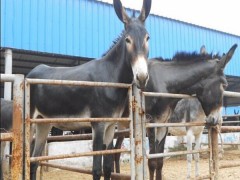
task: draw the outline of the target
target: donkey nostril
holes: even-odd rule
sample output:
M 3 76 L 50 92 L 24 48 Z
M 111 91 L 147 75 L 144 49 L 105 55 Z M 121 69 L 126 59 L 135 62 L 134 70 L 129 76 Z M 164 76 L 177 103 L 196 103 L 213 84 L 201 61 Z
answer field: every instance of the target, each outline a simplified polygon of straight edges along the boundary
M 149 79 L 149 74 L 147 73 L 145 74 L 141 74 L 140 76 L 138 73 L 136 77 L 138 81 L 145 81 Z

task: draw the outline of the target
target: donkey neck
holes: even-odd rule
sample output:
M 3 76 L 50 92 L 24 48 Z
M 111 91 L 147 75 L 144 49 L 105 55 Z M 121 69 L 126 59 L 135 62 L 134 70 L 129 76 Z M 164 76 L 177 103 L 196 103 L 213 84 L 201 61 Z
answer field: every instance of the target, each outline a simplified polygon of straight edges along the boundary
M 214 69 L 216 64 L 212 61 L 198 61 L 200 62 L 188 63 L 183 63 L 179 65 L 180 64 L 177 65 L 173 64 L 170 69 L 173 75 L 170 75 L 168 80 L 167 81 L 167 88 L 170 92 L 181 93 L 195 93 L 196 87 L 202 86 L 201 85 L 201 81 L 207 78 L 213 73 L 214 73 Z
M 132 83 L 133 79 L 133 75 L 131 65 L 130 66 L 131 57 L 128 53 L 126 49 L 125 44 L 123 40 L 123 38 L 121 38 L 108 52 L 103 58 L 102 61 L 105 67 L 109 70 L 110 70 L 109 76 L 112 78 L 114 78 L 116 82 L 125 83 Z

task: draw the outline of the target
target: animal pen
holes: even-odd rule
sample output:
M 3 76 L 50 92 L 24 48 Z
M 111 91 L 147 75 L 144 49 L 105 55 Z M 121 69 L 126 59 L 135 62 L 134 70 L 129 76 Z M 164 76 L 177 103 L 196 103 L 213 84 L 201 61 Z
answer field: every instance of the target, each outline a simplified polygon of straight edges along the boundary
M 196 151 L 197 150 L 155 154 L 146 154 L 145 142 L 147 141 L 146 136 L 146 128 L 176 126 L 201 126 L 206 124 L 204 123 L 161 123 L 155 124 L 151 123 L 147 123 L 145 113 L 145 97 L 149 96 L 175 98 L 193 98 L 192 96 L 181 94 L 155 93 L 147 92 L 142 92 L 130 84 L 99 82 L 76 81 L 54 80 L 32 79 L 24 79 L 23 75 L 7 75 L 1 74 L 1 82 L 9 81 L 13 82 L 13 101 L 14 105 L 13 116 L 13 132 L 8 134 L 1 134 L 1 141 L 13 141 L 13 146 L 12 155 L 8 157 L 12 158 L 11 171 L 12 180 L 19 179 L 30 180 L 30 163 L 36 161 L 43 161 L 57 159 L 70 158 L 84 156 L 89 156 L 102 154 L 125 153 L 130 153 L 131 175 L 125 175 L 112 173 L 112 178 L 122 177 L 120 179 L 130 179 L 143 180 L 147 179 L 147 159 L 185 154 L 208 152 L 209 154 L 209 174 L 199 177 L 199 179 L 218 179 L 218 175 L 219 169 L 227 167 L 240 166 L 240 164 L 233 164 L 219 165 L 218 152 L 218 137 L 219 129 L 215 126 L 209 127 L 208 135 L 209 139 L 209 149 Z M 127 88 L 129 97 L 129 117 L 125 118 L 59 118 L 55 119 L 51 118 L 45 119 L 30 119 L 30 88 L 31 84 L 63 85 L 80 86 L 92 86 L 114 88 Z M 130 140 L 130 149 L 121 149 L 89 152 L 67 155 L 46 156 L 36 157 L 30 157 L 30 127 L 32 123 L 37 123 L 88 122 L 98 122 L 100 121 L 129 122 L 130 128 L 129 134 Z M 42 162 L 41 165 L 83 173 L 91 174 L 91 171 L 76 168 L 72 168 L 68 166 L 62 166 L 44 162 Z M 240 98 L 240 93 L 224 91 L 224 96 Z M 240 127 L 222 127 L 220 131 L 240 131 Z M 25 105 L 23 97 L 24 90 L 25 92 Z M 24 119 L 24 109 L 25 111 L 25 122 Z M 24 89 L 24 81 L 25 82 L 25 91 Z M 61 137 L 63 139 L 68 137 Z M 139 129 L 136 131 L 133 129 Z

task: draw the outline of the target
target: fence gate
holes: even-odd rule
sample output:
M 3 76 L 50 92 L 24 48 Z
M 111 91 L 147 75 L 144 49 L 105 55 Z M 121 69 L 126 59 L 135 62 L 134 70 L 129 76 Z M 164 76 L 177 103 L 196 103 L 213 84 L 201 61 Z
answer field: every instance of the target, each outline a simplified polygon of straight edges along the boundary
M 128 89 L 129 104 L 129 108 L 133 107 L 132 106 L 132 85 L 130 84 L 117 83 L 99 82 L 77 81 L 58 80 L 38 79 L 30 79 L 26 78 L 25 81 L 25 159 L 26 157 L 25 166 L 25 179 L 28 180 L 30 179 L 30 163 L 38 161 L 38 162 L 43 161 L 56 159 L 60 159 L 78 157 L 86 156 L 101 155 L 119 153 L 130 153 L 131 163 L 131 170 L 132 168 L 131 176 L 127 176 L 126 178 L 130 179 L 135 179 L 134 174 L 135 176 L 134 169 L 134 153 L 133 149 L 134 145 L 133 136 L 133 121 L 132 119 L 133 117 L 131 109 L 130 112 L 129 117 L 125 118 L 65 118 L 56 118 L 38 119 L 34 119 L 30 118 L 30 86 L 33 84 L 56 85 L 85 86 L 100 87 L 123 88 Z M 30 140 L 31 124 L 36 123 L 55 123 L 86 122 L 111 122 L 109 121 L 116 122 L 128 122 L 130 129 L 130 149 L 121 149 L 100 151 L 96 151 L 65 155 L 46 156 L 34 157 L 30 157 Z M 78 169 L 65 166 L 54 165 L 50 163 L 45 163 L 45 162 L 41 165 L 53 167 L 66 170 L 84 173 L 91 174 L 91 172 L 84 169 Z M 112 173 L 112 178 L 126 177 L 120 174 Z
M 212 179 L 217 180 L 219 176 L 219 161 L 218 154 L 219 156 L 218 142 L 218 138 L 219 130 L 218 126 L 213 126 L 209 127 L 208 132 L 208 139 L 209 145 L 208 149 L 204 150 L 197 150 L 177 152 L 164 153 L 152 154 L 147 154 L 145 144 L 146 146 L 146 128 L 165 127 L 176 126 L 174 127 L 187 126 L 203 126 L 207 124 L 203 123 L 149 123 L 146 121 L 145 106 L 145 97 L 150 96 L 158 97 L 179 98 L 195 98 L 188 95 L 182 94 L 160 93 L 147 92 L 143 92 L 139 90 L 135 87 L 133 87 L 135 107 L 134 112 L 135 118 L 134 116 L 135 124 L 134 129 L 137 129 L 137 133 L 135 130 L 135 151 L 136 155 L 135 160 L 136 180 L 144 180 L 148 178 L 147 171 L 148 167 L 147 166 L 147 160 L 153 158 L 157 158 L 170 156 L 191 154 L 198 153 L 209 152 L 209 174 L 199 177 L 199 179 Z M 225 91 L 223 96 L 234 97 L 240 97 L 240 93 L 230 92 Z M 235 166 L 239 166 L 239 164 L 234 164 Z M 239 129 L 240 128 L 234 128 Z

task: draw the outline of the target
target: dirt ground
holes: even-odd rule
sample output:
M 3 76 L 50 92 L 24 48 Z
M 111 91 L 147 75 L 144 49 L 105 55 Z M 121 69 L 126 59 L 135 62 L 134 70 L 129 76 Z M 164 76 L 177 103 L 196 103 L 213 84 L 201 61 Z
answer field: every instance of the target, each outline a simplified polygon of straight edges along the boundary
M 187 162 L 185 158 L 183 157 L 173 157 L 171 158 L 165 159 L 164 168 L 163 167 L 164 180 L 182 180 L 186 179 L 186 172 Z M 74 180 L 78 179 L 83 180 L 91 180 L 93 176 L 89 175 L 85 175 L 77 173 L 66 171 L 54 169 L 50 168 L 48 172 L 44 172 L 42 180 Z M 240 170 L 239 172 L 240 167 L 238 166 L 239 167 L 235 167 L 220 169 L 219 172 L 219 180 L 240 180 Z M 240 165 L 240 150 L 225 150 L 224 152 L 224 156 L 222 160 L 220 160 L 220 166 L 221 164 L 232 163 L 239 163 Z M 209 163 L 207 159 L 206 160 L 206 155 L 203 155 L 201 159 L 200 160 L 200 175 L 207 175 L 209 171 Z M 122 163 L 121 166 L 121 172 L 125 174 L 130 174 L 130 167 L 129 163 Z M 192 162 L 192 177 L 194 177 L 194 162 Z M 38 180 L 40 179 L 38 176 Z
M 163 172 L 164 180 L 182 180 L 186 179 L 186 172 L 187 162 L 185 156 L 180 156 L 182 157 L 173 157 L 165 159 L 164 162 Z M 77 180 L 75 179 L 84 180 L 92 180 L 92 176 L 91 175 L 81 174 L 74 172 L 49 168 L 48 171 L 44 171 L 43 173 L 42 180 Z M 219 172 L 219 180 L 240 180 L 240 167 L 238 166 L 239 167 L 235 167 L 220 169 Z M 223 159 L 220 160 L 220 165 L 228 163 L 236 163 L 240 164 L 240 150 L 234 149 L 236 150 L 230 149 L 232 150 L 225 150 L 224 153 Z M 200 160 L 200 176 L 207 175 L 209 171 L 209 163 L 207 158 L 207 154 L 203 154 Z M 121 172 L 125 174 L 130 174 L 130 164 L 128 163 L 122 163 L 121 166 Z M 192 177 L 194 177 L 194 162 L 192 162 Z M 39 170 L 38 172 L 38 176 L 37 180 L 40 180 L 39 174 L 40 176 Z

